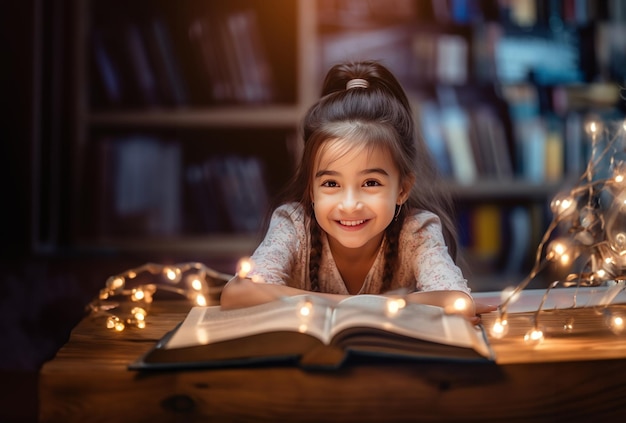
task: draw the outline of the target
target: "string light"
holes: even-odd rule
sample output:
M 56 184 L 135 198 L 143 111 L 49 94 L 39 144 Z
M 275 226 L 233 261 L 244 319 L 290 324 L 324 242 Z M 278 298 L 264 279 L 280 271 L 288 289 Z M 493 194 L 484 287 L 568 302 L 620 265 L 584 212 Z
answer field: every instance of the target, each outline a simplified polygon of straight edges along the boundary
M 106 328 L 122 333 L 128 326 L 142 329 L 146 327 L 146 321 L 151 304 L 157 291 L 166 291 L 174 293 L 188 299 L 193 305 L 206 306 L 210 292 L 209 281 L 216 281 L 216 285 L 221 285 L 232 277 L 215 271 L 201 263 L 190 262 L 173 265 L 162 265 L 150 263 L 134 268 L 108 278 L 104 288 L 100 290 L 98 297 L 91 302 L 88 307 L 95 315 L 106 315 Z M 139 281 L 144 274 L 148 276 L 146 280 Z M 113 314 L 112 310 L 118 311 Z
M 550 284 L 534 316 L 535 325 L 524 337 L 525 343 L 538 346 L 544 339 L 544 331 L 538 326 L 539 316 L 549 291 L 558 284 L 568 287 L 617 285 L 620 291 L 626 287 L 626 158 L 626 120 L 619 121 L 617 125 L 606 125 L 602 120 L 592 119 L 584 126 L 591 141 L 591 153 L 586 167 L 577 184 L 567 192 L 559 192 L 549 204 L 553 217 L 536 250 L 534 265 L 525 279 L 513 289 L 508 288 L 502 292 L 502 298 L 497 317 L 489 331 L 494 338 L 501 338 L 507 334 L 507 311 L 509 306 L 516 301 L 523 289 L 550 263 L 555 263 L 572 272 L 562 279 Z M 618 293 L 614 293 L 610 301 L 604 304 L 607 326 L 616 334 L 622 333 L 626 323 L 621 315 L 610 313 L 609 304 Z M 574 318 L 567 318 L 563 326 L 564 332 L 572 332 L 574 328 Z M 612 138 L 606 137 L 610 126 L 616 127 Z M 554 233 L 558 228 L 565 236 L 555 237 Z M 599 147 L 603 140 L 607 142 L 601 152 Z

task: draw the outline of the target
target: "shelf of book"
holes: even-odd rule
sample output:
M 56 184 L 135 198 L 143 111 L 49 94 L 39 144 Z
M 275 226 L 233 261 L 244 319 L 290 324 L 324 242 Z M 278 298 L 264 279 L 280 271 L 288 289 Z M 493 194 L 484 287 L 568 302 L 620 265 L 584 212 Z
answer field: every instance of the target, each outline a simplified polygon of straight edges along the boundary
M 255 128 L 274 127 L 296 128 L 303 112 L 297 106 L 289 105 L 270 105 L 266 106 L 252 106 L 244 107 L 240 106 L 205 108 L 183 108 L 152 110 L 111 111 L 93 112 L 87 116 L 87 124 L 104 127 L 108 126 L 167 127 L 198 128 L 225 127 L 251 127 Z
M 75 245 L 80 251 L 105 252 L 115 254 L 151 254 L 159 256 L 181 256 L 204 257 L 208 260 L 215 259 L 233 259 L 234 263 L 238 258 L 249 256 L 258 244 L 260 240 L 258 236 L 251 234 L 208 234 L 204 235 L 160 237 L 120 238 L 111 237 L 107 239 L 91 240 L 87 243 Z
M 464 184 L 454 181 L 445 183 L 443 188 L 451 191 L 454 199 L 461 202 L 510 201 L 549 201 L 551 197 L 559 191 L 564 184 L 563 181 L 540 183 L 524 181 L 519 179 L 481 179 L 469 184 Z

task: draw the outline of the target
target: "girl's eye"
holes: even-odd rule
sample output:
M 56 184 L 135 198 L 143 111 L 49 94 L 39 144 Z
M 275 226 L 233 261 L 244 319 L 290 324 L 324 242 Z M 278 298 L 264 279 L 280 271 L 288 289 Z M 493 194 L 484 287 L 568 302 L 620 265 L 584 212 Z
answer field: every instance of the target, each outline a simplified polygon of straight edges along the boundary
M 327 187 L 337 187 L 338 185 L 336 181 L 329 180 L 322 183 L 322 186 Z
M 364 183 L 365 188 L 366 187 L 368 187 L 381 186 L 381 185 L 378 181 L 374 180 L 369 180 Z

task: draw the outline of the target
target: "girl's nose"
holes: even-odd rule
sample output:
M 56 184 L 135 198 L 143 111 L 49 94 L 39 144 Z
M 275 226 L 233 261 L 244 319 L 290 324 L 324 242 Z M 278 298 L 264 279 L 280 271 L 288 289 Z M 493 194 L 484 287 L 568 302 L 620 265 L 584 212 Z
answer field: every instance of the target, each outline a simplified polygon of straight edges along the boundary
M 345 193 L 338 206 L 339 209 L 343 211 L 349 212 L 362 209 L 363 208 L 363 204 L 360 200 L 357 194 L 351 190 L 347 190 Z

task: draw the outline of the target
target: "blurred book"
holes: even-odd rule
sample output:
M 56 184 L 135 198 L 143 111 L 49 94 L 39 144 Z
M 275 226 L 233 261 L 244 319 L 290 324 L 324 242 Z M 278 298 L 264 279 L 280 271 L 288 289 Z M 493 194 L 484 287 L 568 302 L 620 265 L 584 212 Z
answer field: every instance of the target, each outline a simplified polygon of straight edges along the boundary
M 100 144 L 100 177 L 102 191 L 98 194 L 100 198 L 99 226 L 102 237 L 115 236 L 167 236 L 179 234 L 182 227 L 181 209 L 182 191 L 181 165 L 182 159 L 180 146 L 177 142 L 165 140 L 142 134 L 130 134 L 123 136 L 104 139 Z
M 218 16 L 204 16 L 193 19 L 189 27 L 189 37 L 199 62 L 209 80 L 212 99 L 218 103 L 267 103 L 275 98 L 275 84 L 272 66 L 267 53 L 256 12 L 252 9 L 245 10 L 225 13 Z
M 192 197 L 189 206 L 197 208 L 196 217 L 200 211 L 200 216 L 197 220 L 200 224 L 199 231 L 212 233 L 216 232 L 255 233 L 259 231 L 269 203 L 269 197 L 265 180 L 265 173 L 260 157 L 241 157 L 237 155 L 218 155 L 208 158 L 201 163 L 188 166 L 187 171 L 187 181 Z

